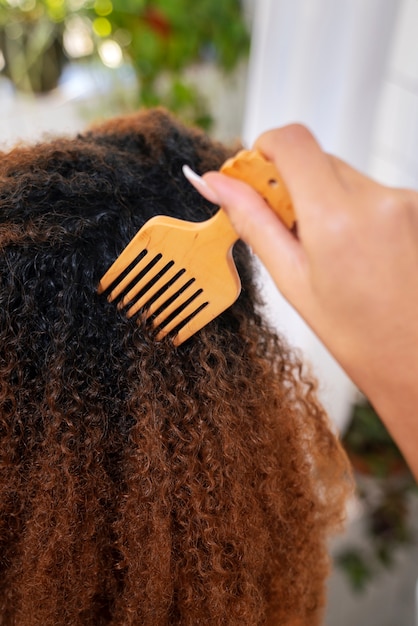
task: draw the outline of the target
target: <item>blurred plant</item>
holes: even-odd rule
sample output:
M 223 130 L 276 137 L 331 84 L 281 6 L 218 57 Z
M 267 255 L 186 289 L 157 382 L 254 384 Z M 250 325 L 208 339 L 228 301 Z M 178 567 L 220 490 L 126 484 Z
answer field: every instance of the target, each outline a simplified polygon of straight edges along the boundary
M 0 45 L 2 56 L 0 60 L 3 71 L 20 90 L 37 93 L 47 91 L 56 86 L 65 61 L 62 44 L 64 26 L 63 21 L 64 16 L 58 11 L 53 0 L 42 2 L 34 0 L 0 0 Z
M 409 508 L 411 492 L 416 490 L 416 484 L 401 453 L 370 403 L 364 400 L 355 405 L 350 425 L 343 439 L 343 443 L 354 468 L 357 486 L 357 494 L 362 507 L 365 527 L 368 543 L 367 547 L 348 546 L 336 556 L 335 562 L 344 570 L 354 591 L 364 591 L 375 576 L 384 569 L 393 567 L 396 561 L 396 553 L 400 547 L 415 541 L 414 532 L 411 524 Z
M 0 0 L 0 44 L 3 55 L 3 70 L 19 89 L 36 93 L 50 90 L 57 83 L 65 60 L 99 59 L 106 66 L 115 68 L 127 62 L 133 65 L 138 79 L 139 103 L 146 105 L 164 104 L 174 111 L 204 126 L 210 124 L 210 116 L 206 103 L 196 87 L 185 78 L 185 70 L 196 64 L 210 62 L 224 71 L 231 71 L 248 51 L 249 37 L 243 18 L 239 0 L 201 0 L 194 2 L 190 0 Z

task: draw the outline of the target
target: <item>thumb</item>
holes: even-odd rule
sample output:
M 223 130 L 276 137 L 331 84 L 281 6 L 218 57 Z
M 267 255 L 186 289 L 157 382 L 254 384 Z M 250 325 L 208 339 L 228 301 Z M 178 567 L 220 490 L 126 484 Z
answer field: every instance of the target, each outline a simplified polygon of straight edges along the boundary
M 217 172 L 208 172 L 203 177 L 204 181 L 216 197 L 218 202 L 227 213 L 233 226 L 237 233 L 255 252 L 271 275 L 277 286 L 287 298 L 291 280 L 293 283 L 296 277 L 295 273 L 300 274 L 304 263 L 304 254 L 299 242 L 291 233 L 259 194 L 246 183 Z

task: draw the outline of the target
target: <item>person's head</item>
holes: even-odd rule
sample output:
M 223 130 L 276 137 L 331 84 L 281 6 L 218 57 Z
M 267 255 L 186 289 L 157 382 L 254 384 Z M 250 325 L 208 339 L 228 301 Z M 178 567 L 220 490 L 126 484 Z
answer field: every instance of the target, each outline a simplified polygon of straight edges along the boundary
M 341 520 L 348 485 L 346 460 L 317 400 L 313 381 L 304 380 L 300 361 L 262 320 L 250 252 L 239 242 L 234 253 L 244 289 L 235 304 L 180 347 L 174 348 L 170 340 L 156 341 L 147 325 L 130 318 L 96 291 L 99 280 L 144 222 L 158 213 L 196 221 L 209 217 L 215 209 L 186 182 L 180 169 L 185 162 L 198 171 L 219 168 L 230 152 L 199 132 L 184 127 L 160 109 L 109 121 L 74 139 L 62 139 L 16 149 L 0 158 L 0 622 L 6 626 L 195 625 L 217 626 L 306 623 L 312 626 L 318 622 L 327 568 L 326 538 Z

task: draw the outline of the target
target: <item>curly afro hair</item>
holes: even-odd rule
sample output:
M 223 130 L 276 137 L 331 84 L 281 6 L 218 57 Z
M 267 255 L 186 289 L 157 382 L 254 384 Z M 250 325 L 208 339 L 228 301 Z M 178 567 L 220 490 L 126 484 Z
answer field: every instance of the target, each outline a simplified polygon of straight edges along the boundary
M 96 291 L 99 279 L 146 220 L 158 213 L 196 221 L 208 218 L 216 209 L 197 194 L 180 172 L 183 162 L 200 171 L 218 168 L 231 153 L 199 131 L 185 127 L 158 108 L 106 122 L 73 139 L 64 138 L 15 149 L 0 158 L 0 623 L 4 626 L 152 626 L 319 625 L 328 570 L 327 537 L 341 524 L 351 483 L 347 460 L 315 394 L 315 383 L 303 373 L 301 361 L 262 319 L 250 253 L 238 242 L 234 253 L 243 284 L 241 296 L 229 309 L 176 350 L 169 339 L 157 343 L 146 325 L 131 319 Z

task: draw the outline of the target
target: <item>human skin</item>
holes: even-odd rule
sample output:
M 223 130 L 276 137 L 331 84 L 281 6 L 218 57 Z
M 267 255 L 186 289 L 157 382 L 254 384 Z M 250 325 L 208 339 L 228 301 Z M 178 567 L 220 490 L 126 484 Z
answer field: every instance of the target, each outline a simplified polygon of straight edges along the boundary
M 383 186 L 363 175 L 339 159 L 324 152 L 312 134 L 303 126 L 294 124 L 261 134 L 254 146 L 276 165 L 291 195 L 297 218 L 297 237 L 286 229 L 261 197 L 247 185 L 217 172 L 205 173 L 202 183 L 194 185 L 203 195 L 224 207 L 240 237 L 249 244 L 268 270 L 279 290 L 301 315 L 372 403 L 402 451 L 414 475 L 418 476 L 418 192 Z

